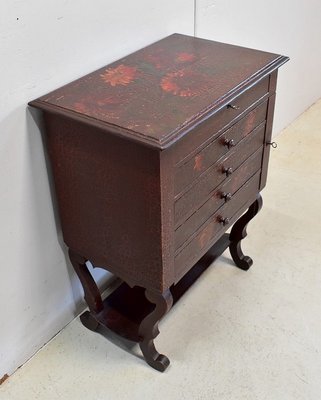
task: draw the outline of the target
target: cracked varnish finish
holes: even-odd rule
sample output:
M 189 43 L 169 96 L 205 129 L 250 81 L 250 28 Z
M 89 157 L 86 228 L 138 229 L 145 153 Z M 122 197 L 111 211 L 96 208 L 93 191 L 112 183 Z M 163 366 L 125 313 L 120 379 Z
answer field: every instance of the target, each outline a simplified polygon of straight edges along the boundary
M 174 34 L 166 38 L 83 77 L 37 100 L 37 107 L 53 109 L 57 112 L 74 112 L 84 120 L 88 118 L 103 123 L 115 132 L 157 147 L 165 146 L 182 135 L 182 129 L 192 125 L 204 112 L 211 112 L 221 105 L 222 99 L 240 91 L 260 77 L 276 67 L 282 61 L 282 57 L 278 55 L 178 34 Z
M 246 225 L 258 212 L 262 204 L 259 193 L 266 181 L 273 116 L 277 70 L 288 58 L 273 54 L 175 34 L 80 79 L 30 103 L 44 111 L 48 151 L 52 167 L 64 241 L 69 248 L 70 259 L 82 283 L 89 310 L 81 316 L 82 323 L 92 331 L 101 325 L 139 342 L 146 361 L 155 369 L 164 371 L 169 364 L 168 358 L 156 351 L 153 340 L 159 333 L 158 322 L 178 299 L 217 256 L 229 246 L 234 263 L 246 271 L 253 261 L 242 253 L 240 243 L 246 235 Z M 125 281 L 113 296 L 104 300 L 86 265 L 87 259 L 94 265 L 110 271 Z M 144 312 L 132 312 L 135 307 Z M 225 233 L 231 227 L 231 236 Z

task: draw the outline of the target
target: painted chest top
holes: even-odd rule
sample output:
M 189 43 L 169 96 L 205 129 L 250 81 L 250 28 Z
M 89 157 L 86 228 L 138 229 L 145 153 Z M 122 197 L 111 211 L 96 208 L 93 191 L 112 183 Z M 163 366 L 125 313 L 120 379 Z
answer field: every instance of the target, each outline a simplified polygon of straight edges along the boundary
M 58 113 L 62 113 L 107 128 L 106 130 L 155 147 L 164 148 L 173 142 L 194 124 L 206 116 L 214 113 L 227 98 L 232 96 L 266 75 L 280 63 L 281 56 L 269 53 L 178 34 L 174 34 L 79 79 L 34 101 L 31 105 Z

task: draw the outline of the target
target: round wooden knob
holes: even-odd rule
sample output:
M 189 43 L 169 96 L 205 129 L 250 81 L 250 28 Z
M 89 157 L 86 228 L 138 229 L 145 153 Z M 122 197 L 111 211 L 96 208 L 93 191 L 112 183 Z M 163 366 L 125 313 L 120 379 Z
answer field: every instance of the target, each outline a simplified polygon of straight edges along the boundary
M 228 147 L 230 150 L 230 148 L 235 146 L 235 143 L 234 139 L 227 139 L 227 137 L 224 141 L 224 145 Z
M 234 109 L 235 110 L 239 110 L 240 108 L 241 107 L 234 104 L 228 104 L 227 107 L 230 108 Z
M 225 200 L 226 203 L 228 201 L 231 200 L 232 196 L 233 195 L 229 192 L 224 192 L 221 194 L 221 198 Z
M 226 176 L 230 176 L 233 172 L 233 168 L 231 167 L 224 167 L 223 169 L 223 173 L 227 174 L 226 175 Z
M 228 225 L 230 223 L 230 219 L 226 217 L 220 217 L 219 220 L 220 223 L 224 226 Z

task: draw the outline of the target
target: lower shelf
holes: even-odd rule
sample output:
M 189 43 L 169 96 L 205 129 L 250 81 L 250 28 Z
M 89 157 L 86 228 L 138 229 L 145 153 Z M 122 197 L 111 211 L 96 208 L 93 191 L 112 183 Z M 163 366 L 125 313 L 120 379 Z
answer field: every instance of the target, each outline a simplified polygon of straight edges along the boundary
M 120 286 L 103 301 L 104 309 L 98 313 L 94 313 L 87 311 L 81 315 L 81 321 L 88 329 L 95 330 L 100 326 L 106 327 L 121 336 L 132 341 L 139 342 L 140 338 L 138 334 L 138 330 L 141 322 L 147 315 L 151 313 L 155 306 L 146 299 L 144 294 L 145 289 L 137 286 L 133 288 L 129 287 L 124 281 Z M 225 233 L 217 243 L 209 249 L 209 250 L 190 270 L 178 283 L 170 288 L 173 298 L 175 304 L 180 298 L 193 284 L 210 265 L 217 258 L 221 255 L 230 244 L 229 235 Z

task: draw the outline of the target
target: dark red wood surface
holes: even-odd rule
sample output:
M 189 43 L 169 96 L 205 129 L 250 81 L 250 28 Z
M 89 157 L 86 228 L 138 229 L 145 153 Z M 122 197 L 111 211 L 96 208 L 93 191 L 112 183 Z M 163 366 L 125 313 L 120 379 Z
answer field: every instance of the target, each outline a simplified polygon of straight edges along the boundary
M 285 57 L 274 54 L 177 34 L 174 34 L 166 38 L 100 69 L 65 86 L 39 99 L 33 104 L 41 108 L 54 107 L 56 112 L 67 111 L 104 123 L 110 127 L 119 128 L 118 133 L 159 147 L 174 139 L 182 128 L 196 120 L 202 115 L 220 105 L 224 99 L 242 90 L 286 61 Z
M 155 306 L 146 299 L 144 292 L 144 288 L 136 286 L 133 289 L 124 282 L 103 301 L 104 306 L 101 310 L 91 313 L 97 322 L 96 329 L 99 323 L 103 327 L 107 327 L 121 336 L 127 339 L 138 342 L 142 339 L 139 336 L 139 327 L 143 319 L 152 312 Z M 230 245 L 229 235 L 227 234 L 222 237 L 220 241 L 207 252 L 179 282 L 170 289 L 173 297 L 174 306 L 189 288 L 202 274 L 221 253 Z
M 242 119 L 228 130 L 224 131 L 221 135 L 211 142 L 204 148 L 196 154 L 189 158 L 184 164 L 175 169 L 175 194 L 179 195 L 180 192 L 209 168 L 213 163 L 226 154 L 233 151 L 235 146 L 246 136 L 252 133 L 253 129 L 264 121 L 266 117 L 267 105 L 267 100 L 250 112 Z M 230 143 L 230 141 L 233 141 L 233 146 L 229 147 L 226 143 Z
M 205 202 L 212 191 L 216 187 L 228 178 L 224 172 L 224 168 L 231 168 L 233 174 L 236 169 L 247 159 L 262 146 L 263 142 L 265 124 L 263 123 L 256 128 L 255 128 L 251 135 L 246 136 L 228 155 L 220 159 L 203 174 L 190 189 L 175 202 L 175 225 L 179 224 L 186 219 L 186 216 L 189 215 Z
M 270 78 L 267 77 L 258 82 L 252 87 L 241 94 L 234 98 L 224 106 L 219 109 L 215 114 L 206 118 L 199 124 L 191 130 L 187 130 L 185 135 L 180 140 L 175 143 L 175 163 L 179 165 L 184 164 L 186 160 L 206 146 L 223 132 L 224 132 L 246 116 L 261 103 L 268 99 L 270 94 L 269 85 Z M 227 106 L 230 105 L 237 105 L 236 109 Z
M 175 249 L 178 249 L 194 232 L 214 214 L 214 212 L 226 202 L 222 196 L 223 193 L 230 193 L 231 197 L 229 201 L 233 198 L 235 193 L 260 169 L 263 150 L 262 145 L 261 148 L 242 164 L 223 185 L 216 188 L 208 194 L 208 199 L 203 204 L 186 219 L 175 231 Z
M 260 209 L 262 202 L 258 193 L 266 183 L 273 115 L 276 84 L 276 69 L 287 61 L 287 57 L 186 36 L 175 34 L 164 39 L 34 101 L 29 104 L 44 110 L 48 150 L 52 166 L 64 240 L 69 249 L 70 259 L 81 282 L 89 309 L 81 318 L 84 325 L 93 330 L 100 325 L 109 327 L 125 336 L 139 341 L 145 359 L 155 370 L 164 371 L 169 364 L 168 358 L 157 352 L 153 341 L 159 333 L 158 323 L 171 307 L 177 292 L 183 292 L 213 258 L 229 246 L 235 265 L 247 270 L 253 261 L 241 251 L 240 243 L 246 235 L 246 225 Z M 114 295 L 104 302 L 97 286 L 86 265 L 88 259 L 94 265 L 110 271 L 126 282 Z M 225 142 L 231 140 L 234 146 L 226 146 Z M 231 226 L 230 238 L 225 233 Z M 196 262 L 196 269 L 190 270 Z
M 260 176 L 256 174 L 237 192 L 232 200 L 224 205 L 194 234 L 189 242 L 184 245 L 180 252 L 175 257 L 175 281 L 178 282 L 200 257 L 202 257 L 221 235 L 241 216 L 246 209 L 254 200 L 258 192 Z M 221 218 L 229 218 L 229 223 L 224 226 L 220 223 Z
M 131 284 L 162 290 L 165 278 L 172 279 L 170 269 L 165 273 L 163 269 L 169 268 L 165 260 L 165 249 L 162 243 L 164 225 L 161 220 L 160 154 L 158 151 L 112 135 L 105 135 L 101 129 L 93 127 L 88 132 L 88 127 L 83 123 L 54 115 L 46 114 L 45 119 L 47 130 L 47 143 L 52 163 L 56 191 L 64 240 L 67 246 L 80 254 L 95 265 L 102 266 Z
M 269 143 L 271 143 L 274 112 L 276 96 L 275 94 L 269 97 L 268 106 L 268 110 L 266 120 L 267 118 L 267 124 L 265 132 L 265 136 L 264 140 L 265 146 L 263 158 L 262 163 L 262 172 L 261 176 L 260 191 L 265 187 L 267 179 L 268 168 L 268 164 L 270 152 L 270 147 Z M 271 74 L 270 85 L 272 93 L 276 90 L 277 79 L 278 69 Z

